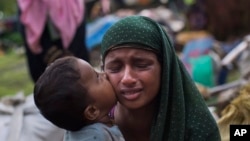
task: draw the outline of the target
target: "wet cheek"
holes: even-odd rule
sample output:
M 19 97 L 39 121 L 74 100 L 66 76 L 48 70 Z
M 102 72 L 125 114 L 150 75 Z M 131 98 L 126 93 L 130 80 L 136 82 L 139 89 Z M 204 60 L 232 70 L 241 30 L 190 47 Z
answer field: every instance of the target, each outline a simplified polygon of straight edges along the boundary
M 115 90 L 116 94 L 117 92 L 117 91 L 119 84 L 119 77 L 117 76 L 109 75 L 109 80 L 111 84 Z

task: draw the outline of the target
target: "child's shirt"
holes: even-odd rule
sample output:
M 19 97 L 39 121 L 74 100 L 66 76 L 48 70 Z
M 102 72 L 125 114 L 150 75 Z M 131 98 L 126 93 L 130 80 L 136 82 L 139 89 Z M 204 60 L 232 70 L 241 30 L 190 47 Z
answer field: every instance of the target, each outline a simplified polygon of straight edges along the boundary
M 77 131 L 66 131 L 65 135 L 64 136 L 64 141 L 101 141 L 125 141 L 122 134 L 119 129 L 118 126 L 115 125 L 111 127 L 109 127 L 101 123 L 96 123 L 82 128 L 81 130 Z

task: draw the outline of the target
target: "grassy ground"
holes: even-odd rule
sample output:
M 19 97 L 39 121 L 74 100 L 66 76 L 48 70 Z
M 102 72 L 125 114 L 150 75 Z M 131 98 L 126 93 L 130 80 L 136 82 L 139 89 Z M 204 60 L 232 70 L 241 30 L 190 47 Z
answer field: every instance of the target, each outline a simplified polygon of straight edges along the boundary
M 7 95 L 14 95 L 19 92 L 21 91 L 26 95 L 28 95 L 32 93 L 33 89 L 33 83 L 31 80 L 30 76 L 29 76 L 27 68 L 25 55 L 22 53 L 18 53 L 14 51 L 10 51 L 10 52 L 0 55 L 0 98 Z

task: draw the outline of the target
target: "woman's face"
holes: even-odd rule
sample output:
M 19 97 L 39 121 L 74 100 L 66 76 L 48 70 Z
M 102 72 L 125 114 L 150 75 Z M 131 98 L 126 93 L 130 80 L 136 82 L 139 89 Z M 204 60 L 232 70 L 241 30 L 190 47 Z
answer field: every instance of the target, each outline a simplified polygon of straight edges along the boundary
M 104 63 L 104 70 L 107 74 L 111 83 L 113 86 L 117 95 L 118 99 L 120 103 L 128 108 L 133 109 L 141 108 L 151 103 L 156 97 L 158 93 L 160 85 L 161 68 L 156 55 L 152 52 L 141 49 L 123 48 L 119 48 L 121 49 L 116 49 L 109 52 L 105 58 Z

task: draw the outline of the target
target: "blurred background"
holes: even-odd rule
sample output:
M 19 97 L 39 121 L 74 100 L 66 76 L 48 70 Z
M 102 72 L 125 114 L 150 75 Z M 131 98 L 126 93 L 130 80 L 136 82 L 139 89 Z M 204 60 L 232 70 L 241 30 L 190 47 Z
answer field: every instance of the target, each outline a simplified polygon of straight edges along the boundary
M 23 40 L 19 31 L 18 30 L 18 22 L 17 9 L 17 5 L 15 0 L 1 0 L 0 3 L 0 97 L 2 97 L 6 95 L 13 95 L 20 91 L 22 91 L 27 95 L 31 93 L 32 91 L 33 84 L 30 79 L 29 74 L 26 63 L 23 45 Z
M 107 29 L 118 20 L 129 15 L 141 15 L 150 17 L 160 23 L 166 30 L 169 34 L 173 43 L 177 53 L 197 85 L 208 105 L 214 109 L 215 113 L 215 117 L 220 118 L 221 112 L 233 99 L 239 95 L 240 89 L 244 86 L 248 86 L 250 70 L 249 44 L 250 38 L 248 34 L 250 33 L 250 1 L 246 0 L 112 0 L 86 0 L 83 6 L 85 6 L 84 15 L 84 32 L 85 36 L 78 36 L 86 46 L 86 53 L 89 57 L 89 61 L 96 69 L 100 69 L 100 44 L 103 36 Z M 32 94 L 34 84 L 29 67 L 27 57 L 25 46 L 26 44 L 25 39 L 22 33 L 22 25 L 20 19 L 20 9 L 16 0 L 0 0 L 0 98 L 7 96 L 13 96 L 22 91 L 26 96 Z

